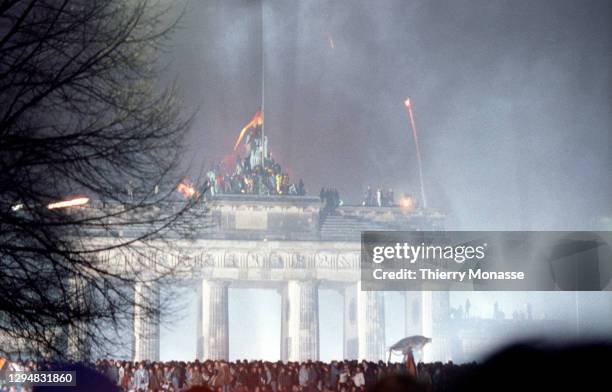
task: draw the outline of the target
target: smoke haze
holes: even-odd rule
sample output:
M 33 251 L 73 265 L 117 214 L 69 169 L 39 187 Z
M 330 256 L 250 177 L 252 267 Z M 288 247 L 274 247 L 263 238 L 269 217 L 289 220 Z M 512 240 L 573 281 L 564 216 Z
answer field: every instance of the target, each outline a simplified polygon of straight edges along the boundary
M 553 0 L 531 1 L 472 0 L 436 1 L 427 0 L 263 1 L 244 0 L 190 1 L 180 27 L 171 44 L 169 75 L 177 75 L 191 109 L 200 108 L 192 132 L 188 160 L 207 168 L 230 154 L 238 132 L 262 104 L 262 62 L 265 88 L 265 128 L 273 155 L 295 180 L 303 177 L 308 193 L 318 195 L 320 187 L 336 187 L 347 204 L 358 204 L 367 186 L 391 188 L 419 195 L 415 149 L 403 103 L 406 96 L 412 99 L 423 157 L 425 185 L 429 204 L 449 214 L 448 229 L 479 230 L 593 229 L 612 213 L 612 2 Z M 552 294 L 533 298 L 558 313 L 573 315 L 568 296 Z M 591 296 L 591 314 L 611 305 L 608 293 Z M 610 326 L 612 315 L 604 312 L 601 325 Z M 244 294 L 235 301 L 254 301 Z M 396 333 L 388 332 L 388 343 Z M 484 298 L 481 306 L 491 306 Z

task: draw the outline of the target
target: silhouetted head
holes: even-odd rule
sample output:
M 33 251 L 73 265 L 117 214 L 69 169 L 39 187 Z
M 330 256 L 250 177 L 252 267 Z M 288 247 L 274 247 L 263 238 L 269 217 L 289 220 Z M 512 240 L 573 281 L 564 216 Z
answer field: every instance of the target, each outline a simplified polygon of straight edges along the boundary
M 612 357 L 612 344 L 608 342 L 576 345 L 558 346 L 535 343 L 527 343 L 511 346 L 493 355 L 486 361 L 460 377 L 452 386 L 452 390 L 462 391 L 519 390 L 535 389 L 540 385 L 546 386 L 546 390 L 601 390 L 609 381 L 607 375 L 609 371 L 608 366 L 604 359 Z
M 382 379 L 376 383 L 371 392 L 425 392 L 426 390 L 423 386 L 418 383 L 415 379 L 409 376 L 405 375 L 392 374 Z

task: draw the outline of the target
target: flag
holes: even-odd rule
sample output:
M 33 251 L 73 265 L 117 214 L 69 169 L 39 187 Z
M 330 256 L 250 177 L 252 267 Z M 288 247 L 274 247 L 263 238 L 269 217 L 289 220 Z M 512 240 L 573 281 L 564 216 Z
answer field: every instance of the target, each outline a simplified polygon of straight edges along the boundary
M 246 134 L 249 129 L 254 128 L 263 124 L 263 116 L 260 110 L 258 110 L 254 115 L 250 121 L 243 127 L 235 143 L 234 150 L 236 150 L 236 149 Z

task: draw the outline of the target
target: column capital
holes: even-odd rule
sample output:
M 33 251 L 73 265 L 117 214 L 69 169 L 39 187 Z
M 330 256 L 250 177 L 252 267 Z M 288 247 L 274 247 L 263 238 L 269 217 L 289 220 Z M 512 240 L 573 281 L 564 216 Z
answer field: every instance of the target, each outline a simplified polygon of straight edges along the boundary
M 227 280 L 204 280 L 203 279 L 202 284 L 206 284 L 212 288 L 223 288 L 231 286 L 231 282 Z
M 320 280 L 315 279 L 311 279 L 305 278 L 306 279 L 301 279 L 291 280 L 287 281 L 287 283 L 291 282 L 295 282 L 299 284 L 300 286 L 310 288 L 318 288 L 320 284 Z

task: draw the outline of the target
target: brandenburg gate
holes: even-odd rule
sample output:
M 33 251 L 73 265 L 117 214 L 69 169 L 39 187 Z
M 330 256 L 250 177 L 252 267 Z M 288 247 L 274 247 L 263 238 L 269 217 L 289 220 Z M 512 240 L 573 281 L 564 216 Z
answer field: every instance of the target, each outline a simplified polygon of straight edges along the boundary
M 398 207 L 382 207 L 342 206 L 330 212 L 323 212 L 319 197 L 231 195 L 215 196 L 206 203 L 206 217 L 190 241 L 178 239 L 173 243 L 189 256 L 189 268 L 178 278 L 197 285 L 199 294 L 197 345 L 198 359 L 229 359 L 229 334 L 228 291 L 229 287 L 248 288 L 275 288 L 281 295 L 281 333 L 280 356 L 283 361 L 317 360 L 319 356 L 319 332 L 318 289 L 323 288 L 335 289 L 343 295 L 343 353 L 345 358 L 377 360 L 386 358 L 384 299 L 382 292 L 360 291 L 360 234 L 366 230 L 437 230 L 443 227 L 443 215 L 431 211 L 409 210 Z M 159 360 L 159 322 L 136 313 L 134 322 L 133 360 Z M 421 293 L 406 293 L 406 333 L 422 333 L 421 325 L 431 324 L 433 320 L 426 315 L 437 312 L 422 308 Z M 154 288 L 139 284 L 135 291 L 137 301 L 157 301 L 159 296 Z

